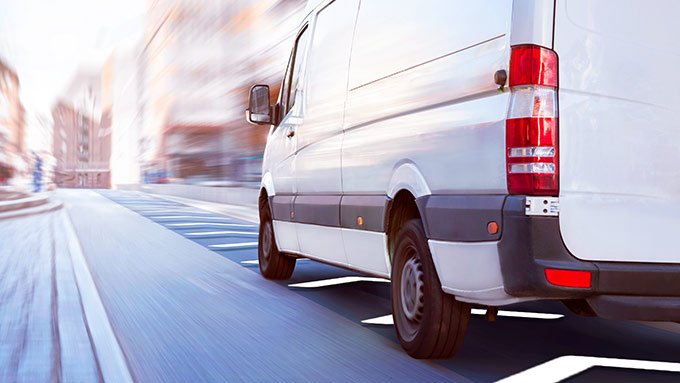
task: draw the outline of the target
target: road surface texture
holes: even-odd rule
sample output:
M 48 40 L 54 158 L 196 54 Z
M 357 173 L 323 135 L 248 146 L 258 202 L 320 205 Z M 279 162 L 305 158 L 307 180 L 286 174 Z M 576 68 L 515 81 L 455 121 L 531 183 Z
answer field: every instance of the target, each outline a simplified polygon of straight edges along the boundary
M 64 211 L 58 210 L 41 214 L 0 220 L 0 382 L 97 381 L 101 379 L 100 373 L 83 314 L 80 295 L 75 279 L 67 237 L 64 232 Z
M 476 307 L 464 345 L 451 361 L 421 361 L 410 358 L 400 348 L 390 320 L 389 282 L 309 260 L 299 260 L 291 281 L 271 282 L 260 277 L 257 262 L 257 224 L 224 213 L 220 214 L 172 199 L 138 192 L 75 190 L 62 190 L 57 193 L 73 223 L 76 237 L 105 313 L 102 318 L 91 317 L 85 307 L 88 331 L 109 322 L 112 330 L 111 341 L 120 346 L 124 360 L 121 366 L 137 382 L 348 382 L 493 382 L 510 377 L 509 381 L 526 382 L 537 381 L 596 382 L 680 382 L 680 335 L 672 326 L 662 329 L 640 323 L 581 317 L 569 312 L 558 302 L 531 302 L 504 307 L 495 323 L 483 320 L 484 307 Z M 59 344 L 66 342 L 62 334 L 56 341 L 54 328 L 37 325 L 56 315 L 50 307 L 58 296 L 47 286 L 55 281 L 55 255 L 40 247 L 53 240 L 57 245 L 69 239 L 50 234 L 47 218 L 40 216 L 27 223 L 39 236 L 10 251 L 0 250 L 3 294 L 15 303 L 2 303 L 2 356 L 4 381 L 12 380 L 15 374 L 45 362 L 35 381 L 53 380 L 60 375 Z M 89 347 L 97 351 L 88 380 L 95 381 L 107 376 L 101 362 L 110 359 L 102 347 Z M 22 358 L 17 333 L 35 333 L 30 359 Z M 5 227 L 0 220 L 0 238 L 21 236 L 30 227 Z M 19 285 L 52 292 L 34 297 Z M 83 291 L 83 298 L 93 294 Z

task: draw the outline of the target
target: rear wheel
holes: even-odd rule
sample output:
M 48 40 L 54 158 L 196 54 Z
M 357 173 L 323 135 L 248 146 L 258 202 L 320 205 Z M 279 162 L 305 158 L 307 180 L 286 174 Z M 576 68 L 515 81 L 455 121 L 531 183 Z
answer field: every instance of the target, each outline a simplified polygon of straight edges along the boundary
M 410 356 L 420 359 L 440 359 L 451 358 L 462 345 L 470 318 L 470 305 L 456 300 L 453 296 L 443 292 L 432 260 L 422 222 L 418 219 L 413 219 L 405 224 L 396 239 L 394 259 L 391 276 L 392 307 L 395 327 L 401 345 Z
M 279 251 L 277 247 L 274 235 L 273 224 L 268 204 L 265 203 L 260 213 L 260 224 L 258 242 L 258 260 L 261 273 L 266 279 L 285 280 L 289 279 L 293 272 L 295 267 L 296 259 Z

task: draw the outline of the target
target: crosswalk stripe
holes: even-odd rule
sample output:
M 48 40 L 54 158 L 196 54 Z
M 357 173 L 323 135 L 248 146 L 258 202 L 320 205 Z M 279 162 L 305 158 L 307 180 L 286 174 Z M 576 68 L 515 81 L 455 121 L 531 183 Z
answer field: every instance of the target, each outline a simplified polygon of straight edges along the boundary
M 384 278 L 369 277 L 349 276 L 345 276 L 347 277 L 342 277 L 322 280 L 305 282 L 290 284 L 287 286 L 298 288 L 315 288 L 331 286 L 349 283 L 360 282 L 389 282 L 389 280 Z
M 251 247 L 255 246 L 255 248 L 258 244 L 258 242 L 245 242 L 243 243 L 239 243 L 221 244 L 209 245 L 209 247 L 214 248 L 218 248 L 222 249 L 229 248 L 236 248 Z
M 629 370 L 633 369 L 651 371 L 657 371 L 680 372 L 680 363 L 651 361 L 645 360 L 622 359 L 574 355 L 566 355 L 551 360 L 534 367 L 498 381 L 497 383 L 512 383 L 535 382 L 554 383 L 561 382 L 593 367 L 605 367 L 625 369 Z
M 180 227 L 204 226 L 215 226 L 236 227 L 248 227 L 252 228 L 257 226 L 253 225 L 243 224 L 223 223 L 201 222 L 192 222 L 190 223 L 179 223 L 167 224 L 167 226 Z
M 148 218 L 155 219 L 194 219 L 198 218 L 206 220 L 230 220 L 230 218 L 223 217 L 205 216 L 197 217 L 193 215 L 170 215 L 168 216 L 151 216 Z
M 232 231 L 211 231 L 207 232 L 201 232 L 185 233 L 185 235 L 190 236 L 202 236 L 223 235 L 232 234 L 237 235 L 241 235 L 258 236 L 258 233 L 254 232 Z
M 499 310 L 498 316 L 533 319 L 558 319 L 563 317 L 564 315 L 560 314 L 544 313 L 527 312 L 513 311 Z M 393 319 L 392 314 L 362 320 L 361 323 L 368 324 L 389 325 L 393 325 Z M 471 309 L 471 315 L 478 315 L 482 316 L 486 314 L 487 309 Z

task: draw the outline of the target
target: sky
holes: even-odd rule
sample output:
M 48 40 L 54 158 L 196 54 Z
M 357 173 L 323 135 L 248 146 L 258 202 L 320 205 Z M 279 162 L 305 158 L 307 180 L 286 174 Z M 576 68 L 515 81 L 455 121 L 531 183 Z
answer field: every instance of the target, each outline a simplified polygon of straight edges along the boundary
M 143 26 L 143 14 L 147 1 L 143 0 L 0 0 L 0 57 L 16 70 L 20 80 L 21 96 L 29 121 L 40 115 L 51 119 L 50 110 L 57 97 L 63 92 L 74 73 L 81 66 L 98 67 L 106 60 L 119 42 L 141 35 Z

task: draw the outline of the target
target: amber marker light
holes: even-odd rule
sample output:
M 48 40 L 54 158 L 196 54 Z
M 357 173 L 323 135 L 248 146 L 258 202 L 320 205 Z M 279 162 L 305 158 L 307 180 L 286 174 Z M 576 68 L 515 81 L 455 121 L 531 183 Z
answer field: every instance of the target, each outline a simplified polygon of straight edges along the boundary
M 357 217 L 357 222 L 358 226 L 363 226 L 363 218 L 360 216 Z
M 489 234 L 493 235 L 497 234 L 499 230 L 499 226 L 497 222 L 493 221 L 492 221 L 487 224 L 487 230 Z

